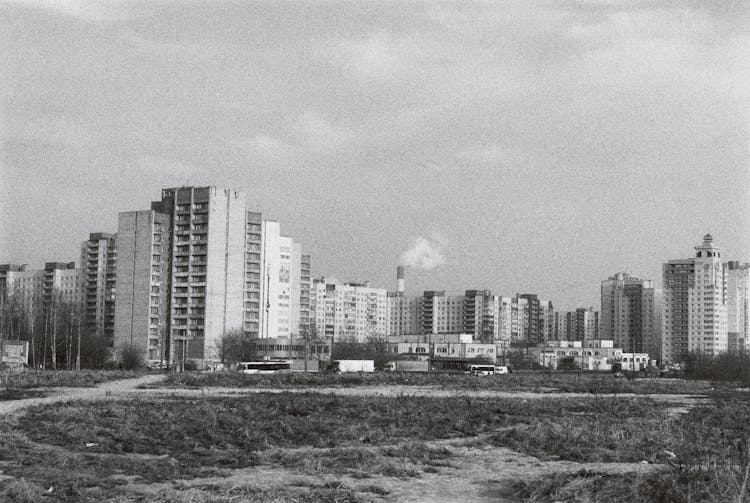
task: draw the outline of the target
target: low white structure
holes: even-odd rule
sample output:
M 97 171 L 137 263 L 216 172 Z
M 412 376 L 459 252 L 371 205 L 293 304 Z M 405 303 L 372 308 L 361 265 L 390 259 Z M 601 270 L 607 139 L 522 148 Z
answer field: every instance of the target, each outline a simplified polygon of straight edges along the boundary
M 595 370 L 608 371 L 612 369 L 612 365 L 620 360 L 622 356 L 622 349 L 613 347 L 613 340 L 565 341 L 556 341 L 552 340 L 545 344 L 530 349 L 530 353 L 535 356 L 539 364 L 548 368 L 557 369 L 561 360 L 565 358 L 573 358 L 577 367 L 586 370 Z
M 620 362 L 622 370 L 637 371 L 647 368 L 650 364 L 649 356 L 648 353 L 622 353 Z

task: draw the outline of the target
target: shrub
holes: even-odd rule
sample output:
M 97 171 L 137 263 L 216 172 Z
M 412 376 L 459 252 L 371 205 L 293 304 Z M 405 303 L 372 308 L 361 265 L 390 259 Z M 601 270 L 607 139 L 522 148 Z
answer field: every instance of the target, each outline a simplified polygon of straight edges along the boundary
M 119 355 L 119 359 L 123 369 L 126 370 L 136 370 L 143 367 L 143 356 L 141 351 L 133 345 L 124 345 L 120 348 Z

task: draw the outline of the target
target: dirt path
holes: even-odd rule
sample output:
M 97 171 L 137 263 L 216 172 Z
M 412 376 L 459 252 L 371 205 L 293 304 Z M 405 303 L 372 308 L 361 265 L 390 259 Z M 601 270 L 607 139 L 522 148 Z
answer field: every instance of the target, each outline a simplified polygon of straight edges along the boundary
M 213 397 L 247 395 L 266 393 L 314 393 L 341 396 L 359 396 L 388 397 L 409 396 L 446 398 L 452 397 L 493 398 L 519 398 L 528 400 L 564 398 L 628 398 L 646 397 L 663 402 L 690 407 L 705 400 L 705 395 L 677 394 L 636 394 L 630 393 L 610 394 L 571 393 L 553 392 L 548 393 L 481 390 L 469 390 L 447 389 L 435 387 L 397 385 L 387 386 L 344 387 L 268 388 L 235 388 L 213 387 L 188 389 L 184 388 L 138 388 L 142 385 L 153 385 L 164 379 L 164 375 L 154 374 L 137 378 L 105 382 L 91 388 L 44 388 L 50 394 L 44 397 L 5 401 L 0 401 L 0 415 L 12 413 L 32 406 L 50 404 L 72 400 L 95 400 L 166 396 L 189 397 Z
M 598 393 L 600 394 L 553 392 L 546 393 L 515 391 L 473 390 L 447 389 L 435 387 L 394 385 L 389 386 L 331 387 L 279 388 L 240 388 L 210 387 L 189 389 L 183 388 L 155 388 L 140 390 L 146 394 L 184 396 L 221 396 L 264 393 L 310 393 L 329 394 L 339 396 L 362 396 L 385 397 L 411 396 L 445 398 L 454 397 L 493 398 L 549 399 L 560 398 L 634 398 L 645 397 L 664 402 L 691 405 L 705 399 L 705 395 L 687 394 L 646 394 L 624 393 Z
M 537 458 L 519 453 L 506 448 L 489 446 L 474 447 L 460 444 L 476 440 L 472 439 L 454 439 L 449 443 L 442 440 L 426 443 L 430 445 L 448 447 L 454 455 L 449 458 L 450 466 L 440 468 L 434 473 L 421 473 L 418 477 L 398 478 L 374 474 L 364 479 L 328 473 L 318 475 L 274 465 L 263 465 L 233 470 L 223 477 L 209 477 L 150 484 L 132 482 L 125 488 L 129 491 L 146 497 L 157 495 L 160 491 L 170 490 L 196 496 L 191 491 L 204 491 L 208 488 L 233 488 L 250 487 L 261 490 L 272 491 L 291 486 L 313 487 L 328 484 L 342 484 L 355 490 L 364 490 L 363 499 L 375 502 L 420 502 L 449 503 L 461 501 L 515 503 L 521 500 L 514 494 L 513 483 L 520 480 L 529 480 L 553 473 L 576 472 L 583 470 L 603 474 L 646 473 L 662 469 L 662 465 L 634 463 L 581 463 L 566 461 L 541 461 Z M 388 494 L 382 495 L 366 494 L 367 488 L 373 486 L 384 488 Z M 309 453 L 319 450 L 312 448 L 290 450 Z
M 164 375 L 154 374 L 132 379 L 128 379 L 104 382 L 95 387 L 85 388 L 43 388 L 50 394 L 44 397 L 24 399 L 20 400 L 0 401 L 0 415 L 9 414 L 31 406 L 51 404 L 72 400 L 91 400 L 106 399 L 112 397 L 121 397 L 144 391 L 136 389 L 139 385 L 152 384 L 164 379 Z

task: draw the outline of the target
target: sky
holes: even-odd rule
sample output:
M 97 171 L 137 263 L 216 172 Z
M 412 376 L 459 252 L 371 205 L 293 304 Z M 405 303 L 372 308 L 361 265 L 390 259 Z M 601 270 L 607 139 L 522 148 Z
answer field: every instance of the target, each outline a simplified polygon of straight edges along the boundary
M 147 208 L 165 186 L 214 185 L 245 191 L 249 208 L 275 220 L 311 254 L 313 274 L 394 289 L 396 264 L 407 261 L 406 291 L 488 289 L 498 294 L 535 293 L 562 309 L 599 304 L 599 283 L 616 272 L 627 271 L 660 284 L 663 261 L 689 257 L 707 231 L 729 259 L 750 260 L 750 2 L 571 0 L 527 2 L 336 2 L 110 1 L 0 0 L 0 261 L 40 266 L 46 261 L 78 260 L 80 243 L 92 232 L 116 232 L 118 212 Z

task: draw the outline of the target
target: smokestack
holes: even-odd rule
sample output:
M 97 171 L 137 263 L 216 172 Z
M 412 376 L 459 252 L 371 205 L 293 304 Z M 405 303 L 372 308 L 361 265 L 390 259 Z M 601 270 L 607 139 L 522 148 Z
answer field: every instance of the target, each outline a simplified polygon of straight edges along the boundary
M 397 292 L 403 295 L 405 287 L 404 274 L 404 266 L 400 265 L 398 266 L 397 267 Z

